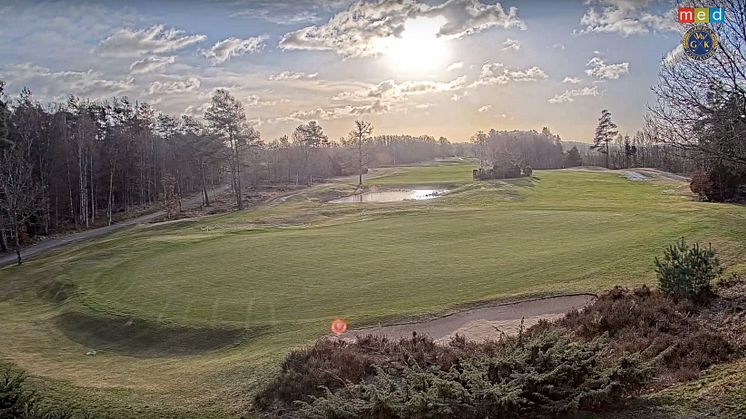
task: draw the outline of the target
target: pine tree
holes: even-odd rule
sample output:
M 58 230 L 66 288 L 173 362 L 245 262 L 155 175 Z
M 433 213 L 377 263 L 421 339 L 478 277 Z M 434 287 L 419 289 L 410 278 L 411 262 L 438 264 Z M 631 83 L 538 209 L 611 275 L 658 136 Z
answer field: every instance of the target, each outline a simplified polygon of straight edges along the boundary
M 580 154 L 576 146 L 573 146 L 567 153 L 565 157 L 565 167 L 574 167 L 582 165 L 582 159 Z
M 243 104 L 224 89 L 218 89 L 213 96 L 211 104 L 205 113 L 205 118 L 208 123 L 211 133 L 219 137 L 229 145 L 231 150 L 230 164 L 232 177 L 232 184 L 236 199 L 238 209 L 243 210 L 240 167 L 241 169 L 241 160 L 240 155 L 242 149 L 257 144 L 259 140 L 259 133 L 248 125 Z
M 609 143 L 614 139 L 617 134 L 617 125 L 611 121 L 611 113 L 606 109 L 602 110 L 598 125 L 595 132 L 594 139 L 594 143 L 590 148 L 606 155 L 606 168 L 610 168 L 609 163 Z

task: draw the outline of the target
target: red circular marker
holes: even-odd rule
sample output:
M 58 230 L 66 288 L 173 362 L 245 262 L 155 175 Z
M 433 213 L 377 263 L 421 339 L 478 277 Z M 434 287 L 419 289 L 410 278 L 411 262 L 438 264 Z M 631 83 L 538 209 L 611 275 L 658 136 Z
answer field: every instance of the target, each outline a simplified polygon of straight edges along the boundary
M 339 335 L 346 332 L 348 327 L 346 322 L 344 320 L 340 319 L 335 319 L 331 324 L 331 330 L 335 335 Z

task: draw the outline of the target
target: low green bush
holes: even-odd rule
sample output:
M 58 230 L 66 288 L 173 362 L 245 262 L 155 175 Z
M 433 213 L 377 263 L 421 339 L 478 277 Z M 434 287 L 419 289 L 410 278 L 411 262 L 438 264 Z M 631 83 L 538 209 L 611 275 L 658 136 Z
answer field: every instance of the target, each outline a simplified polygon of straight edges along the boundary
M 665 293 L 679 298 L 693 300 L 700 300 L 711 294 L 711 282 L 723 273 L 723 268 L 720 264 L 715 251 L 711 246 L 702 249 L 697 242 L 690 246 L 683 238 L 671 246 L 664 252 L 663 260 L 655 259 L 656 272 L 658 276 L 660 289 Z

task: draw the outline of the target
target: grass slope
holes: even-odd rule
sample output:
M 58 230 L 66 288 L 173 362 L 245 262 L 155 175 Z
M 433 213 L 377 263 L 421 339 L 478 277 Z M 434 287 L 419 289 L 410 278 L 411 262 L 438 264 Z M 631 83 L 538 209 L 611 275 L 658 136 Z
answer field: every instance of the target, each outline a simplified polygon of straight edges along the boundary
M 435 184 L 452 188 L 452 194 L 433 201 L 362 205 L 325 204 L 325 200 L 353 192 L 353 186 L 341 183 L 319 186 L 248 212 L 138 228 L 67 248 L 23 265 L 0 270 L 0 319 L 10 339 L 0 340 L 0 355 L 26 369 L 61 399 L 77 398 L 106 415 L 115 416 L 134 411 L 143 416 L 217 416 L 237 413 L 288 350 L 326 334 L 331 318 L 346 317 L 354 327 L 382 321 L 436 314 L 481 301 L 580 291 L 597 291 L 616 284 L 636 284 L 653 281 L 652 258 L 677 237 L 714 243 L 733 270 L 743 269 L 746 234 L 746 207 L 698 203 L 682 192 L 686 186 L 668 181 L 632 182 L 612 172 L 572 171 L 537 171 L 534 178 L 499 182 L 472 183 L 469 164 L 448 164 L 392 169 L 370 182 L 379 187 Z M 152 340 L 136 324 L 157 325 L 169 330 L 246 329 L 242 343 L 223 350 L 183 356 L 129 356 L 143 351 L 122 350 L 122 337 L 108 349 L 98 336 L 87 338 L 78 328 L 73 340 L 59 327 L 60 314 L 72 311 L 126 325 L 134 318 L 132 346 Z M 101 351 L 94 357 L 81 356 L 88 348 Z

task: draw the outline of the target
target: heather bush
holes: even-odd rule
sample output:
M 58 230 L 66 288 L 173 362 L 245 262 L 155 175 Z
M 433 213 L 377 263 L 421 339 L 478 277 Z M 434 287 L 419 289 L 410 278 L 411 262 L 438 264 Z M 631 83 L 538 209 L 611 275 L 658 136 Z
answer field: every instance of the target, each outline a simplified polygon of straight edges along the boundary
M 33 390 L 29 389 L 26 383 L 26 377 L 24 373 L 13 370 L 11 368 L 3 366 L 0 378 L 0 418 L 5 419 L 60 419 L 87 418 L 91 417 L 88 412 L 72 409 L 68 407 L 54 408 L 43 405 L 42 401 Z
M 670 376 L 675 381 L 683 381 L 697 376 L 700 371 L 716 363 L 729 359 L 737 351 L 725 335 L 696 321 L 691 313 L 698 308 L 686 300 L 676 301 L 663 293 L 644 286 L 633 290 L 617 287 L 600 296 L 595 303 L 581 310 L 571 312 L 555 324 L 571 331 L 578 337 L 587 341 L 603 336 L 608 336 L 607 353 L 611 358 L 619 353 L 639 353 L 644 361 L 651 362 L 659 374 Z M 545 328 L 552 326 L 544 323 Z
M 624 355 L 611 362 L 601 362 L 606 339 L 599 338 L 579 343 L 556 332 L 526 333 L 520 341 L 510 338 L 484 343 L 473 343 L 460 338 L 454 339 L 450 345 L 440 346 L 427 337 L 415 337 L 394 342 L 378 337 L 366 337 L 351 343 L 335 342 L 331 347 L 325 340 L 303 353 L 323 356 L 325 360 L 313 364 L 326 366 L 333 358 L 327 349 L 354 354 L 368 353 L 372 368 L 366 375 L 354 380 L 329 381 L 331 386 L 297 388 L 294 394 L 276 392 L 275 389 L 284 387 L 296 374 L 289 374 L 284 364 L 282 374 L 258 399 L 258 406 L 273 416 L 332 418 L 411 418 L 534 417 L 556 417 L 583 409 L 595 408 L 617 402 L 629 392 L 640 387 L 649 375 L 649 370 L 636 355 Z
M 712 247 L 702 248 L 696 242 L 690 247 L 683 238 L 678 243 L 669 246 L 664 253 L 663 260 L 655 259 L 656 272 L 658 276 L 660 289 L 664 292 L 679 298 L 694 300 L 699 300 L 710 295 L 711 291 L 711 281 L 723 273 L 723 269 Z

